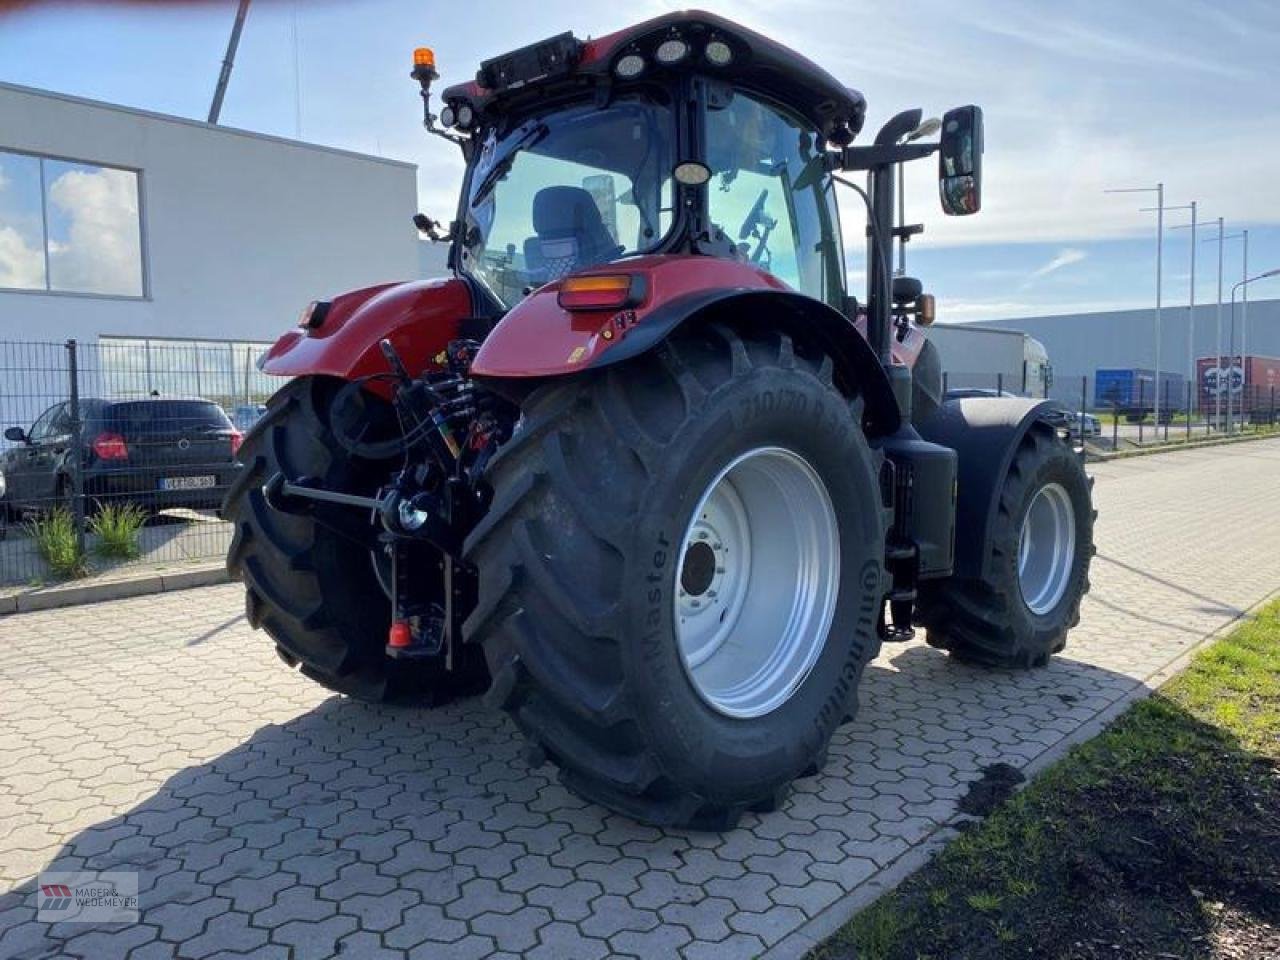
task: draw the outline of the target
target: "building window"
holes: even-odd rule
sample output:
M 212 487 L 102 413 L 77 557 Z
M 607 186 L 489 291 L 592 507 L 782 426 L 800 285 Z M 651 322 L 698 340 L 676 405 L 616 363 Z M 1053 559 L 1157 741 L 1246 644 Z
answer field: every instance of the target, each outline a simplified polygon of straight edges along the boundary
M 144 290 L 138 172 L 0 150 L 0 289 L 10 289 L 142 298 Z

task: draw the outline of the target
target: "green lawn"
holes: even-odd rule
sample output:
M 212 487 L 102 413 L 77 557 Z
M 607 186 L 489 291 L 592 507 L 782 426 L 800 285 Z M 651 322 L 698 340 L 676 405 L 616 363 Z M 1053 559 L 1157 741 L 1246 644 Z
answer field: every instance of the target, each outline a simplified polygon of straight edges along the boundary
M 954 840 L 934 862 L 864 911 L 814 953 L 814 959 L 921 960 L 1033 958 L 1280 958 L 1280 606 L 1279 602 L 1197 656 L 1191 666 L 1152 697 L 1135 705 L 1101 736 L 1075 750 L 981 823 Z

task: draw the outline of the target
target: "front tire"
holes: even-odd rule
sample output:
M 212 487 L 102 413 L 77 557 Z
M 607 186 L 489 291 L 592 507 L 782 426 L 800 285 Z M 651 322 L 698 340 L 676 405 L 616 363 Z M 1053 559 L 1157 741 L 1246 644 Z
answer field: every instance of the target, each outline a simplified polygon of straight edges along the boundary
M 1035 423 L 1022 439 L 1003 483 L 986 564 L 990 579 L 982 580 L 953 577 L 922 583 L 916 621 L 926 628 L 928 643 L 966 661 L 996 667 L 1038 667 L 1064 648 L 1068 632 L 1078 623 L 1081 602 L 1089 587 L 1088 572 L 1094 549 L 1091 486 L 1080 457 L 1045 423 Z
M 636 819 L 662 825 L 725 829 L 745 810 L 769 807 L 792 779 L 822 767 L 831 733 L 856 707 L 857 681 L 879 646 L 877 619 L 882 594 L 885 523 L 874 459 L 859 425 L 859 407 L 831 385 L 831 362 L 776 333 L 745 337 L 718 327 L 665 344 L 653 354 L 601 374 L 543 387 L 526 401 L 520 427 L 492 463 L 493 506 L 466 543 L 466 556 L 480 571 L 479 604 L 467 623 L 468 638 L 483 644 L 494 679 L 492 695 L 575 792 Z M 751 564 L 735 567 L 725 550 L 751 552 Z
M 245 582 L 247 619 L 272 637 L 283 660 L 328 689 L 367 701 L 410 701 L 439 703 L 461 694 L 479 692 L 488 680 L 482 657 L 471 650 L 460 650 L 452 673 L 438 661 L 397 661 L 385 657 L 391 604 L 379 584 L 372 555 L 307 516 L 277 511 L 268 504 L 262 487 L 279 472 L 289 479 L 312 478 L 328 489 L 371 496 L 386 479 L 391 468 L 384 462 L 354 457 L 337 443 L 330 422 L 330 410 L 340 383 L 321 377 L 301 377 L 287 384 L 268 401 L 268 410 L 245 437 L 239 455 L 244 466 L 228 491 L 221 515 L 236 526 L 227 561 L 230 575 Z

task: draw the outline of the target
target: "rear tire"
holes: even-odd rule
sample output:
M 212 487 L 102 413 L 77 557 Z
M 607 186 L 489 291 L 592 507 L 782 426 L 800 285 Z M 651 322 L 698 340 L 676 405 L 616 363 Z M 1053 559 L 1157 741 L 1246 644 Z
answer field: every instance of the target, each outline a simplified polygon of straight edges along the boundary
M 927 629 L 927 642 L 965 661 L 996 667 L 1039 667 L 1064 648 L 1068 631 L 1078 624 L 1081 601 L 1089 588 L 1088 571 L 1094 550 L 1091 484 L 1079 456 L 1046 424 L 1036 423 L 1023 438 L 1003 484 L 986 564 L 991 580 L 952 578 L 922 582 L 916 621 Z
M 532 756 L 556 763 L 567 787 L 614 810 L 652 824 L 725 829 L 745 810 L 772 807 L 789 781 L 822 768 L 831 733 L 856 707 L 857 686 L 865 665 L 877 652 L 885 522 L 874 459 L 859 424 L 860 403 L 851 404 L 832 384 L 830 359 L 805 354 L 779 333 L 747 337 L 718 328 L 679 339 L 621 367 L 540 388 L 524 403 L 521 425 L 490 466 L 493 506 L 466 542 L 466 556 L 480 570 L 479 603 L 466 625 L 468 638 L 483 644 L 495 679 L 490 699 L 508 712 L 532 743 Z M 725 606 L 719 621 L 730 623 L 728 677 L 707 675 L 690 649 L 706 645 L 708 633 L 686 634 L 681 604 L 714 598 L 712 577 L 745 576 L 738 592 L 745 613 L 762 597 L 779 596 L 793 618 L 770 639 L 767 609 L 747 619 Z M 728 476 L 743 504 L 753 568 L 693 554 L 709 499 Z M 788 570 L 787 555 L 756 550 L 780 538 L 800 551 Z M 745 478 L 726 471 L 737 462 L 757 471 Z M 789 624 L 809 616 L 813 629 L 792 630 Z M 787 576 L 797 588 L 768 592 Z M 775 569 L 750 579 L 767 562 Z M 790 514 L 806 518 L 787 528 Z
M 273 510 L 264 497 L 263 485 L 281 471 L 288 479 L 315 478 L 326 488 L 371 496 L 388 477 L 391 467 L 386 462 L 357 459 L 337 444 L 329 425 L 329 408 L 340 383 L 325 378 L 301 377 L 286 385 L 268 401 L 268 411 L 246 436 L 239 455 L 244 467 L 228 491 L 221 515 L 236 525 L 228 556 L 228 571 L 246 585 L 246 616 L 253 627 L 263 629 L 275 640 L 280 658 L 326 688 L 366 701 L 445 701 L 461 694 L 480 692 L 488 681 L 482 656 L 463 648 L 452 673 L 444 670 L 442 661 L 396 661 L 385 657 L 391 606 L 377 579 L 371 554 L 305 516 Z

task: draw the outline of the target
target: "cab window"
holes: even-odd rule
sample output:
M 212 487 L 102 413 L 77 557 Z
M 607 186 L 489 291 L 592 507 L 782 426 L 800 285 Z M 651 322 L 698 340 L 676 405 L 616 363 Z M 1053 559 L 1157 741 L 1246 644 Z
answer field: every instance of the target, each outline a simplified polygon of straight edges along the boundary
M 706 126 L 708 163 L 713 175 L 708 187 L 710 218 L 735 247 L 735 256 L 765 269 L 795 289 L 837 306 L 843 290 L 839 233 L 819 136 L 801 120 L 756 98 L 738 91 L 726 106 L 708 111 Z

